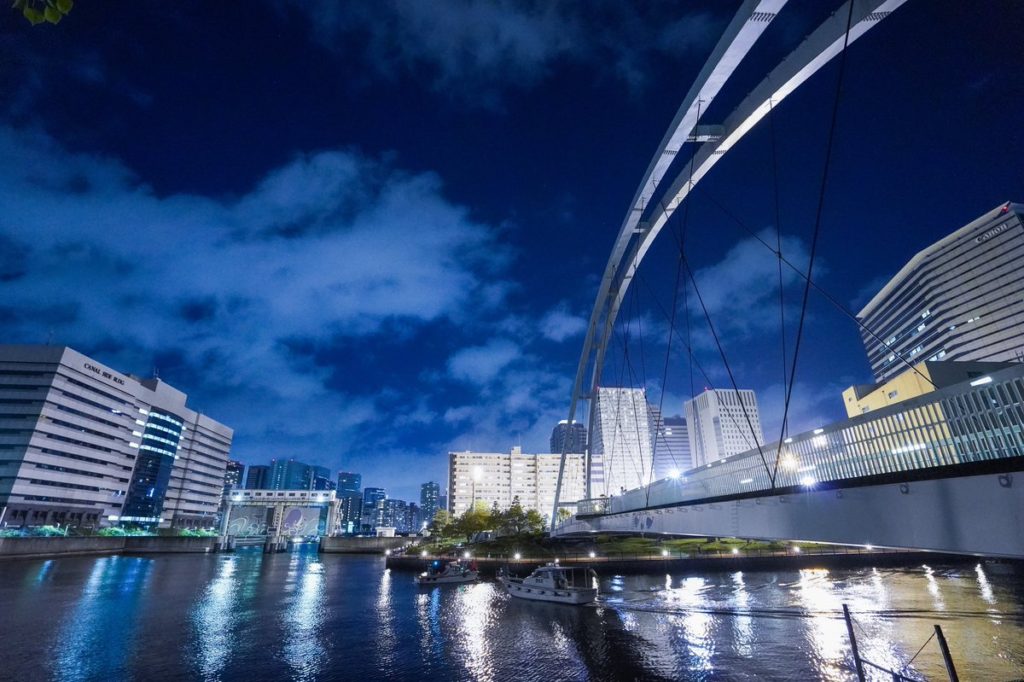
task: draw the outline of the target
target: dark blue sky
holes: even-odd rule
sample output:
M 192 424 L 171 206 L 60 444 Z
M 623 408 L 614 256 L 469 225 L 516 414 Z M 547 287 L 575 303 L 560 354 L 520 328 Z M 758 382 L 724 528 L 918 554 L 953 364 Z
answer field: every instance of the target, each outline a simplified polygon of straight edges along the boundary
M 62 342 L 127 372 L 159 375 L 190 394 L 191 405 L 236 428 L 234 456 L 250 463 L 286 455 L 364 473 L 364 484 L 386 486 L 395 497 L 416 497 L 421 481 L 443 479 L 449 449 L 545 450 L 552 424 L 564 416 L 586 319 L 617 228 L 654 149 L 737 3 L 449 2 L 316 3 L 282 0 L 250 3 L 79 3 L 61 25 L 31 27 L 13 12 L 0 14 L 0 320 L 3 342 Z M 855 310 L 918 249 L 1006 200 L 1023 200 L 1024 6 L 1011 0 L 970 3 L 911 0 L 850 48 L 815 272 L 822 287 Z M 758 391 L 769 439 L 777 433 L 782 393 L 777 277 L 773 256 L 746 236 L 716 203 L 768 236 L 775 227 L 771 138 L 764 122 L 714 168 L 692 199 L 689 216 L 690 258 L 740 384 Z M 791 259 L 807 261 L 837 73 L 833 63 L 777 108 L 774 116 L 784 249 Z M 841 388 L 871 379 L 856 327 L 812 295 L 792 410 L 797 430 L 842 416 Z M 792 1 L 742 66 L 704 121 L 718 121 L 839 2 Z M 660 402 L 666 321 L 653 298 L 668 306 L 676 266 L 671 240 L 666 233 L 641 271 L 646 283 L 626 317 L 643 325 L 646 384 Z M 664 398 L 666 414 L 679 413 L 690 388 L 686 357 L 674 356 Z M 727 379 L 697 316 L 693 319 L 700 360 L 718 386 Z M 790 279 L 785 288 L 790 348 L 801 287 Z M 621 348 L 609 354 L 608 385 L 620 377 Z

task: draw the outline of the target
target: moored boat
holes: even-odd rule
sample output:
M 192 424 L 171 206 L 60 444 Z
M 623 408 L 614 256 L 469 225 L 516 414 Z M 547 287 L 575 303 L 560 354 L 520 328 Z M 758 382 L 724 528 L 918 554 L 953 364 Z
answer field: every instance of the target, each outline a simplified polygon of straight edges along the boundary
M 422 586 L 429 585 L 474 582 L 478 577 L 479 573 L 475 562 L 465 563 L 457 561 L 447 561 L 438 559 L 431 562 L 425 571 L 416 577 L 416 583 Z
M 571 568 L 559 566 L 556 562 L 536 569 L 526 578 L 518 578 L 503 574 L 499 577 L 499 581 L 510 596 L 532 600 L 578 605 L 590 603 L 597 599 L 596 574 L 591 568 Z

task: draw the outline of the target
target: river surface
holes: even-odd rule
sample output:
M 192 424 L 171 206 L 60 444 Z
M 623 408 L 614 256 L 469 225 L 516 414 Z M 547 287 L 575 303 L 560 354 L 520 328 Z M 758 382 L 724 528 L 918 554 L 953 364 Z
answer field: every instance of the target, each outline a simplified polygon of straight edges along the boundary
M 385 570 L 382 558 L 317 554 L 313 551 L 271 555 L 244 549 L 232 555 L 115 556 L 0 561 L 0 678 L 14 680 L 376 680 L 505 680 L 662 679 L 687 680 L 854 679 L 841 603 L 851 606 L 863 657 L 890 668 L 901 668 L 928 641 L 935 623 L 942 624 L 962 680 L 1004 680 L 1024 678 L 1024 569 L 993 563 L 889 569 L 808 570 L 601 577 L 601 603 L 587 608 L 512 600 L 492 582 L 427 589 L 415 587 L 411 573 Z M 918 679 L 946 679 L 938 648 L 932 639 L 905 672 Z

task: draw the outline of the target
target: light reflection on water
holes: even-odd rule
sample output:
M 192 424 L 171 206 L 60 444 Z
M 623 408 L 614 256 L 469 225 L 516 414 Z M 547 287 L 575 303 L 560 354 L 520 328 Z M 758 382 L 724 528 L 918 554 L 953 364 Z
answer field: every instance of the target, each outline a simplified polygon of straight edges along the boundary
M 384 570 L 381 559 L 314 554 L 268 555 L 239 553 L 225 556 L 107 557 L 0 563 L 0 599 L 6 657 L 0 676 L 20 680 L 204 679 L 229 681 L 388 679 L 550 680 L 555 679 L 852 679 L 849 645 L 840 605 L 850 605 L 864 657 L 897 670 L 906 664 L 940 621 L 964 679 L 1012 679 L 1024 676 L 1024 571 L 1006 565 L 986 563 L 904 569 L 814 570 L 605 577 L 600 604 L 584 608 L 526 602 L 509 597 L 492 582 L 418 589 L 411 573 Z M 932 642 L 906 672 L 919 678 L 943 678 L 942 660 Z

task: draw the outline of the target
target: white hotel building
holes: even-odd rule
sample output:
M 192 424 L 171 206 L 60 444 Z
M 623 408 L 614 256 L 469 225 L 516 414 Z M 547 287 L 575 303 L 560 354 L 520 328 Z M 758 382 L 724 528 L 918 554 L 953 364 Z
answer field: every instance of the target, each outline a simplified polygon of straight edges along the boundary
M 141 379 L 118 372 L 65 346 L 0 346 L 0 527 L 56 525 L 95 527 L 126 523 L 165 527 L 211 527 L 215 525 L 234 430 L 186 407 L 186 395 L 158 379 Z
M 764 443 L 764 439 L 756 396 L 753 390 L 709 389 L 685 403 L 684 408 L 692 459 L 692 467 L 699 467 L 723 458 L 754 449 Z
M 448 477 L 449 499 L 449 511 L 458 516 L 472 507 L 475 502 L 483 502 L 489 508 L 496 503 L 500 510 L 507 510 L 517 497 L 523 510 L 534 509 L 549 519 L 554 502 L 561 453 L 523 454 L 520 447 L 515 447 L 508 453 L 450 452 Z M 561 499 L 565 501 L 576 501 L 585 496 L 585 454 L 567 454 Z

